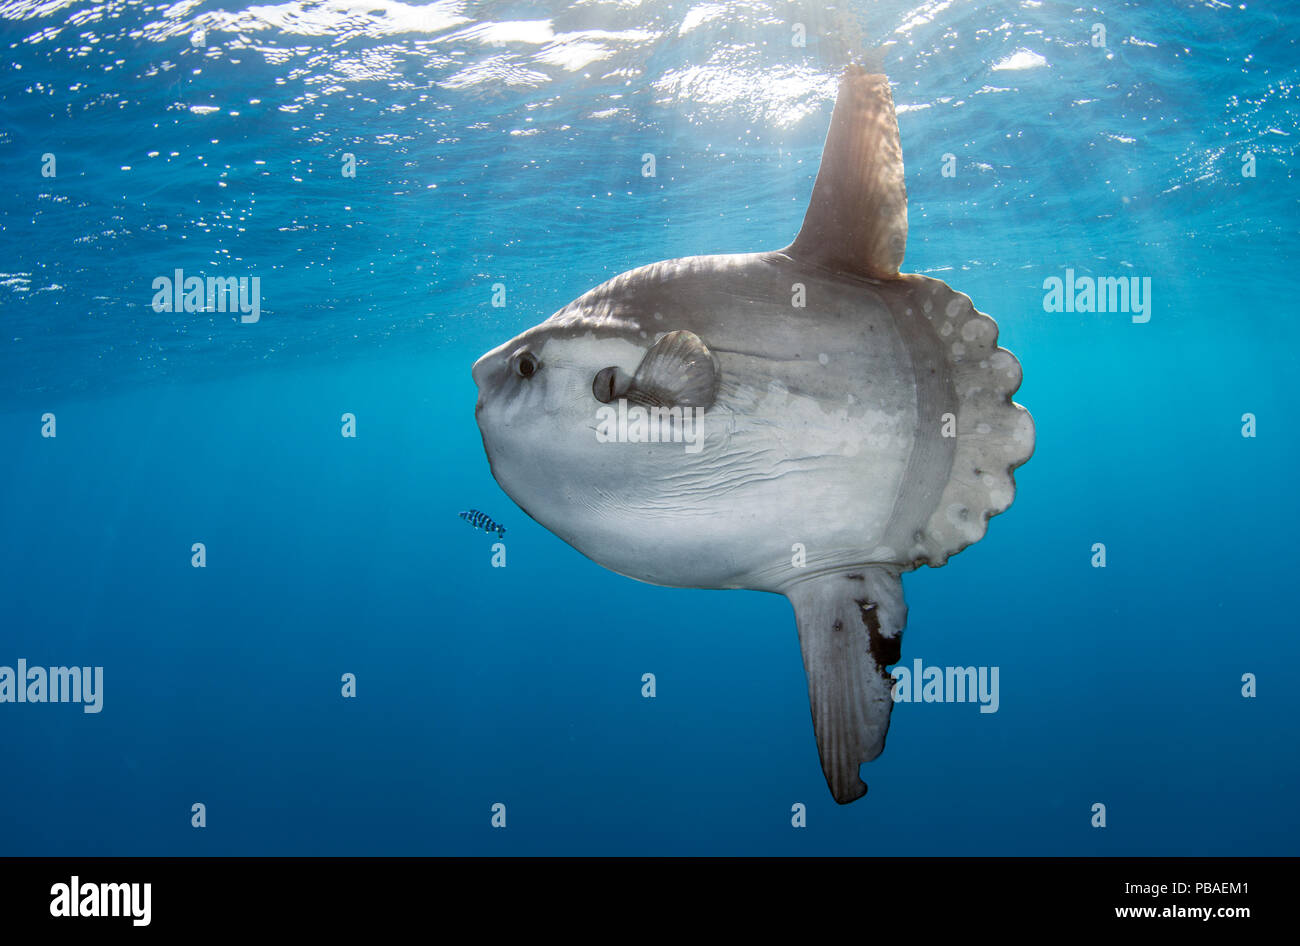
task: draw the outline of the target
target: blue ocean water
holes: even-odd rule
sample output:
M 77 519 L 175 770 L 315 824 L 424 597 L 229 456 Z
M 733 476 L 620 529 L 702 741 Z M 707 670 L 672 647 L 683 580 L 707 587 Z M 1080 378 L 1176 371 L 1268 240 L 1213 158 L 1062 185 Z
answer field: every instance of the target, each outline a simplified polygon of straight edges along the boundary
M 1299 656 L 1293 600 L 1296 444 L 1297 46 L 1300 12 L 1286 4 L 859 3 L 593 1 L 570 4 L 299 0 L 269 5 L 0 0 L 0 666 L 103 666 L 102 711 L 66 704 L 0 703 L 0 854 L 1297 854 Z M 821 777 L 791 606 L 778 595 L 653 588 L 603 570 L 526 517 L 493 482 L 474 421 L 473 359 L 612 275 L 659 258 L 780 248 L 799 230 L 844 61 L 879 47 L 897 101 L 911 209 L 906 269 L 944 279 L 994 317 L 1025 372 L 1017 400 L 1034 414 L 1038 440 L 1012 508 L 949 565 L 904 576 L 910 611 L 902 664 L 999 667 L 999 711 L 958 703 L 900 703 L 864 800 L 838 807 Z M 1067 271 L 1151 279 L 1149 322 L 1121 313 L 1044 311 L 1044 281 Z M 154 312 L 154 279 L 183 273 L 260 278 L 259 320 L 224 312 Z M 494 541 L 457 516 L 473 507 L 506 526 L 507 567 L 492 567 Z M 656 698 L 642 698 L 642 674 L 656 674 Z

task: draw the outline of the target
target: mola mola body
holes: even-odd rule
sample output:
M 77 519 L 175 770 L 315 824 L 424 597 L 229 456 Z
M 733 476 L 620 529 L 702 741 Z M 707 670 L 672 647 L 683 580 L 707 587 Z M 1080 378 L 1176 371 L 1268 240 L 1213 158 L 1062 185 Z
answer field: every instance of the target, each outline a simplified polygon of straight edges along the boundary
M 772 252 L 695 257 L 654 263 L 616 276 L 477 361 L 473 373 L 480 392 L 476 411 L 489 463 L 499 484 L 531 517 L 593 560 L 625 576 L 668 586 L 772 591 L 787 596 L 794 607 L 823 773 L 835 799 L 844 804 L 867 792 L 857 769 L 883 750 L 892 704 L 889 665 L 898 660 L 906 613 L 900 575 L 923 564 L 937 566 L 984 535 L 989 517 L 1008 509 L 1016 492 L 1012 471 L 1032 455 L 1035 428 L 1027 412 L 1010 399 L 1022 379 L 1018 361 L 998 345 L 997 325 L 939 279 L 899 273 L 907 236 L 907 202 L 896 117 L 886 77 L 851 66 L 842 79 L 818 175 L 801 230 L 791 245 Z M 639 425 L 628 443 L 597 435 L 616 404 Z M 697 450 L 681 449 L 680 427 L 691 421 L 703 430 Z

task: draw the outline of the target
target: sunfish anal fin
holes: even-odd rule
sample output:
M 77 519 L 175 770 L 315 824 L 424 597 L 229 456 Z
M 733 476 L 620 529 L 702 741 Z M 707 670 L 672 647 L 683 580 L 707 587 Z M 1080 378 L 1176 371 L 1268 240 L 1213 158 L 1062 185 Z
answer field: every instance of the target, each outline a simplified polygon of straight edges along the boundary
M 907 199 L 897 118 L 887 77 L 851 64 L 842 77 L 816 181 L 801 230 L 793 243 L 782 251 L 793 259 L 840 272 L 880 279 L 896 278 L 903 260 L 907 233 Z
M 674 331 L 663 336 L 647 351 L 627 388 L 625 396 L 634 403 L 657 407 L 711 407 L 716 398 L 719 379 L 719 368 L 716 358 L 698 336 L 688 331 Z
M 859 775 L 859 764 L 875 759 L 884 748 L 891 713 L 893 680 L 885 667 L 898 661 L 907 612 L 899 571 L 891 567 L 864 566 L 851 570 L 816 576 L 797 583 L 786 593 L 795 610 L 818 749 L 825 778 L 835 800 L 844 805 L 864 795 L 868 788 Z

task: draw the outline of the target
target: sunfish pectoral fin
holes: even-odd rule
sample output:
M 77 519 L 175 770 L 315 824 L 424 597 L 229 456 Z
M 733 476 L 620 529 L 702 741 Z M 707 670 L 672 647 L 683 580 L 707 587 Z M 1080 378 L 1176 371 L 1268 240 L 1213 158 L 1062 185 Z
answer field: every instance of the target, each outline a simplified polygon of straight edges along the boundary
M 864 795 L 868 788 L 859 776 L 859 764 L 875 759 L 883 750 L 890 719 L 893 680 L 885 667 L 898 661 L 907 611 L 898 569 L 881 566 L 865 566 L 853 570 L 814 577 L 797 584 L 786 593 L 795 610 L 817 744 L 825 778 L 835 800 L 843 805 Z
M 896 277 L 903 260 L 907 233 L 907 200 L 900 139 L 893 100 L 887 78 L 851 64 L 842 77 L 816 181 L 801 230 L 785 253 L 795 259 L 841 272 L 882 279 Z
M 626 392 L 627 398 L 636 403 L 659 407 L 711 407 L 716 398 L 719 380 L 719 367 L 716 358 L 699 337 L 688 331 L 674 331 L 663 336 L 648 350 L 637 369 Z

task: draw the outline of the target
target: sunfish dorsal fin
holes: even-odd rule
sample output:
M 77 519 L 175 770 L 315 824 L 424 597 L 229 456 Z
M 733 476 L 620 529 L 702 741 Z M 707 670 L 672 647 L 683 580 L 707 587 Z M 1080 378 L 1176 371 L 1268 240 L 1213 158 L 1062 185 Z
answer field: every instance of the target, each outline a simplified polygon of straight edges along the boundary
M 907 203 L 900 139 L 891 91 L 886 77 L 851 64 L 842 77 L 816 181 L 801 230 L 792 244 L 783 251 L 794 259 L 842 272 L 881 279 L 897 277 L 903 259 L 907 233 Z

